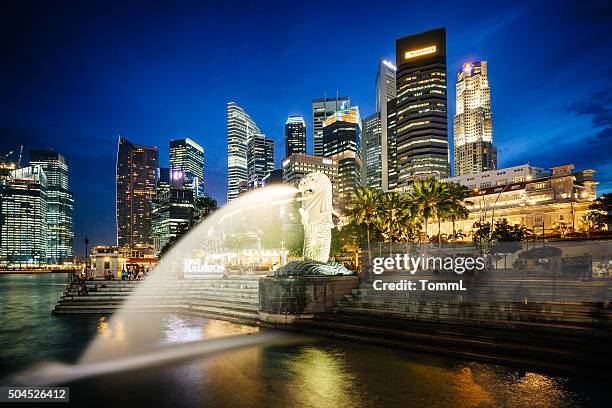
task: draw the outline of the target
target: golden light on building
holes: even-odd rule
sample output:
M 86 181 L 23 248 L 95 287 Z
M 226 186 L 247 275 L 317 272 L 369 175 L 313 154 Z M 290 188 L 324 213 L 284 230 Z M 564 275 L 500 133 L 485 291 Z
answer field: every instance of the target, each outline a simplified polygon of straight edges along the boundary
M 405 52 L 405 58 L 406 60 L 414 58 L 425 55 L 432 54 L 437 52 L 437 47 L 436 45 L 432 45 L 430 46 Z

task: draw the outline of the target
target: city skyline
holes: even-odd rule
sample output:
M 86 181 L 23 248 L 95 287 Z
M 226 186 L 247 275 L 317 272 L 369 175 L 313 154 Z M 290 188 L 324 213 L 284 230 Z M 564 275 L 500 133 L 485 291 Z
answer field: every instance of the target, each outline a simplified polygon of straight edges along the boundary
M 490 79 L 495 87 L 492 103 L 495 120 L 495 142 L 499 149 L 499 168 L 530 161 L 535 165 L 545 167 L 574 161 L 578 168 L 595 167 L 601 192 L 610 191 L 610 162 L 602 155 L 610 130 L 610 84 L 612 69 L 609 57 L 599 55 L 607 46 L 605 39 L 610 29 L 595 17 L 598 9 L 575 12 L 565 5 L 544 16 L 543 4 L 495 10 L 484 7 L 480 14 L 455 23 L 449 20 L 455 6 L 449 3 L 441 15 L 429 17 L 415 24 L 427 10 L 416 10 L 414 19 L 393 18 L 382 32 L 369 31 L 355 38 L 356 55 L 342 56 L 324 49 L 325 68 L 317 69 L 310 62 L 290 73 L 296 80 L 264 97 L 272 79 L 279 84 L 276 76 L 296 53 L 307 55 L 313 44 L 305 38 L 324 18 L 307 11 L 301 32 L 265 30 L 257 34 L 258 40 L 245 38 L 243 34 L 229 35 L 227 49 L 211 52 L 214 62 L 235 54 L 251 55 L 241 68 L 231 57 L 224 66 L 231 76 L 249 74 L 241 90 L 232 84 L 221 93 L 207 89 L 208 78 L 223 78 L 219 72 L 209 70 L 195 74 L 199 56 L 213 49 L 203 45 L 190 51 L 182 47 L 176 59 L 169 52 L 179 40 L 173 36 L 157 48 L 144 51 L 146 61 L 168 61 L 169 66 L 158 65 L 148 68 L 128 57 L 126 67 L 103 75 L 92 68 L 78 75 L 73 87 L 62 87 L 72 76 L 71 61 L 92 65 L 90 60 L 59 53 L 48 58 L 49 47 L 67 34 L 50 30 L 52 39 L 44 39 L 45 25 L 30 36 L 3 45 L 16 63 L 2 69 L 13 84 L 6 83 L 2 96 L 7 108 L 2 115 L 2 155 L 22 143 L 28 149 L 53 148 L 69 161 L 75 201 L 75 240 L 77 255 L 85 233 L 97 242 L 113 242 L 114 184 L 113 158 L 118 133 L 143 144 L 160 147 L 160 157 L 167 157 L 168 140 L 188 137 L 200 143 L 208 153 L 205 190 L 221 202 L 225 201 L 226 167 L 225 104 L 233 100 L 253 116 L 264 134 L 276 141 L 276 168 L 283 156 L 284 123 L 288 114 L 301 114 L 307 121 L 308 152 L 312 152 L 310 108 L 311 100 L 336 94 L 351 96 L 351 105 L 359 106 L 364 118 L 376 111 L 373 84 L 380 58 L 393 56 L 396 39 L 440 26 L 447 27 L 448 133 L 452 136 L 452 115 L 455 111 L 454 74 L 466 60 L 487 60 L 490 65 Z M 95 39 L 100 25 L 87 28 L 76 25 L 69 30 L 84 30 L 96 46 L 114 55 L 126 51 L 145 40 L 130 30 L 124 45 L 113 36 Z M 29 86 L 23 86 L 22 73 L 12 72 L 13 67 L 30 65 L 22 62 L 30 58 L 35 62 L 44 59 L 54 68 L 39 76 L 36 63 L 26 71 L 35 78 Z M 195 39 L 208 34 L 188 24 L 194 21 L 178 8 L 169 16 L 187 24 L 180 34 Z M 91 9 L 77 7 L 69 16 L 60 16 L 51 10 L 47 25 L 58 25 L 68 18 L 91 18 Z M 571 74 L 582 63 L 595 67 L 593 74 L 577 83 Z M 264 52 L 248 51 L 249 43 L 268 40 L 271 47 Z M 258 14 L 256 19 L 280 19 L 284 12 L 271 12 Z M 27 25 L 33 18 L 18 12 L 13 24 Z M 86 45 L 87 39 L 67 41 L 69 51 Z M 109 225 L 110 230 L 94 231 L 97 220 Z M 84 96 L 83 89 L 92 90 L 83 106 L 75 103 Z M 571 33 L 564 33 L 563 25 L 571 19 L 574 27 Z M 544 24 L 549 28 L 546 38 L 535 35 Z M 41 95 L 37 102 L 25 97 L 35 90 Z M 119 19 L 117 31 L 127 30 L 127 21 Z M 185 83 L 176 77 L 184 70 L 189 74 Z M 298 50 L 291 45 L 292 39 L 306 45 Z M 517 69 L 529 58 L 529 70 Z M 32 51 L 31 55 L 18 50 L 18 44 Z M 237 19 L 245 19 L 251 9 L 247 8 Z M 94 221 L 86 220 L 91 212 L 99 216 Z M 120 105 L 113 99 L 129 96 Z M 567 62 L 568 50 L 573 50 L 574 56 Z M 279 57 L 274 62 L 267 59 L 271 54 Z M 89 180 L 79 180 L 82 174 L 89 174 Z M 151 21 L 160 16 L 152 10 Z M 473 30 L 474 18 L 480 30 Z M 235 38 L 244 42 L 230 45 Z M 161 96 L 170 91 L 168 100 Z M 335 8 L 330 15 L 340 15 Z M 164 158 L 159 166 L 168 165 Z M 223 9 L 219 13 L 234 11 Z

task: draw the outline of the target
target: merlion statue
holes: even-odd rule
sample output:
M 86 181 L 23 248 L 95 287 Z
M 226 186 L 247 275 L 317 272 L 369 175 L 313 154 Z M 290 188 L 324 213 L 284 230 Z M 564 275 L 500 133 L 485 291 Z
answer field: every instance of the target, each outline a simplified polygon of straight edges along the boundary
M 304 230 L 304 245 L 303 252 L 304 260 L 317 261 L 323 263 L 327 263 L 329 257 L 331 242 L 331 229 L 333 228 L 332 211 L 332 184 L 328 177 L 322 172 L 314 172 L 309 174 L 300 181 L 298 188 L 302 195 L 302 206 L 299 211 L 301 215 L 302 222 Z

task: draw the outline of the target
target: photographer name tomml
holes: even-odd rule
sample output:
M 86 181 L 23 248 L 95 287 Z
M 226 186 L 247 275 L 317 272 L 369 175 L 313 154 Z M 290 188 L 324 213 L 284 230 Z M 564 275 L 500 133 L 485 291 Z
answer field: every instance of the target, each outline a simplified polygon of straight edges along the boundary
M 463 286 L 463 279 L 456 282 L 432 282 L 422 279 L 417 281 L 407 280 L 402 280 L 395 282 L 385 282 L 381 280 L 375 280 L 373 283 L 373 289 L 379 291 L 419 291 L 417 290 L 426 291 L 464 291 L 468 289 Z

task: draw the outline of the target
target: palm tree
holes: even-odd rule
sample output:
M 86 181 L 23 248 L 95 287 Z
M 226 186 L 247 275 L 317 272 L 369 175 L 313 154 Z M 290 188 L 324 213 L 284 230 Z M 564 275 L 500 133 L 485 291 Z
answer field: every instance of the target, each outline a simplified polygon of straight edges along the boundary
M 371 257 L 370 238 L 371 226 L 374 224 L 380 204 L 381 191 L 370 187 L 357 187 L 351 196 L 351 200 L 347 208 L 349 218 L 357 225 L 365 224 L 366 230 L 369 262 L 371 263 L 372 255 Z
M 412 185 L 412 190 L 409 194 L 409 196 L 414 214 L 425 223 L 425 233 L 427 236 L 428 221 L 433 218 L 438 219 L 438 233 L 440 233 L 440 221 L 449 207 L 447 184 L 433 179 L 426 180 L 417 180 Z
M 447 183 L 447 191 L 449 195 L 449 200 L 448 215 L 452 221 L 453 232 L 452 237 L 454 240 L 457 236 L 455 225 L 456 220 L 466 219 L 470 213 L 465 206 L 464 201 L 469 195 L 469 191 L 466 187 L 461 185 L 458 183 Z
M 402 234 L 402 229 L 407 221 L 409 222 L 410 213 L 404 196 L 397 192 L 388 192 L 380 195 L 380 205 L 378 209 L 378 214 L 376 218 L 376 224 L 385 239 L 389 242 L 391 252 L 394 237 L 399 240 Z

